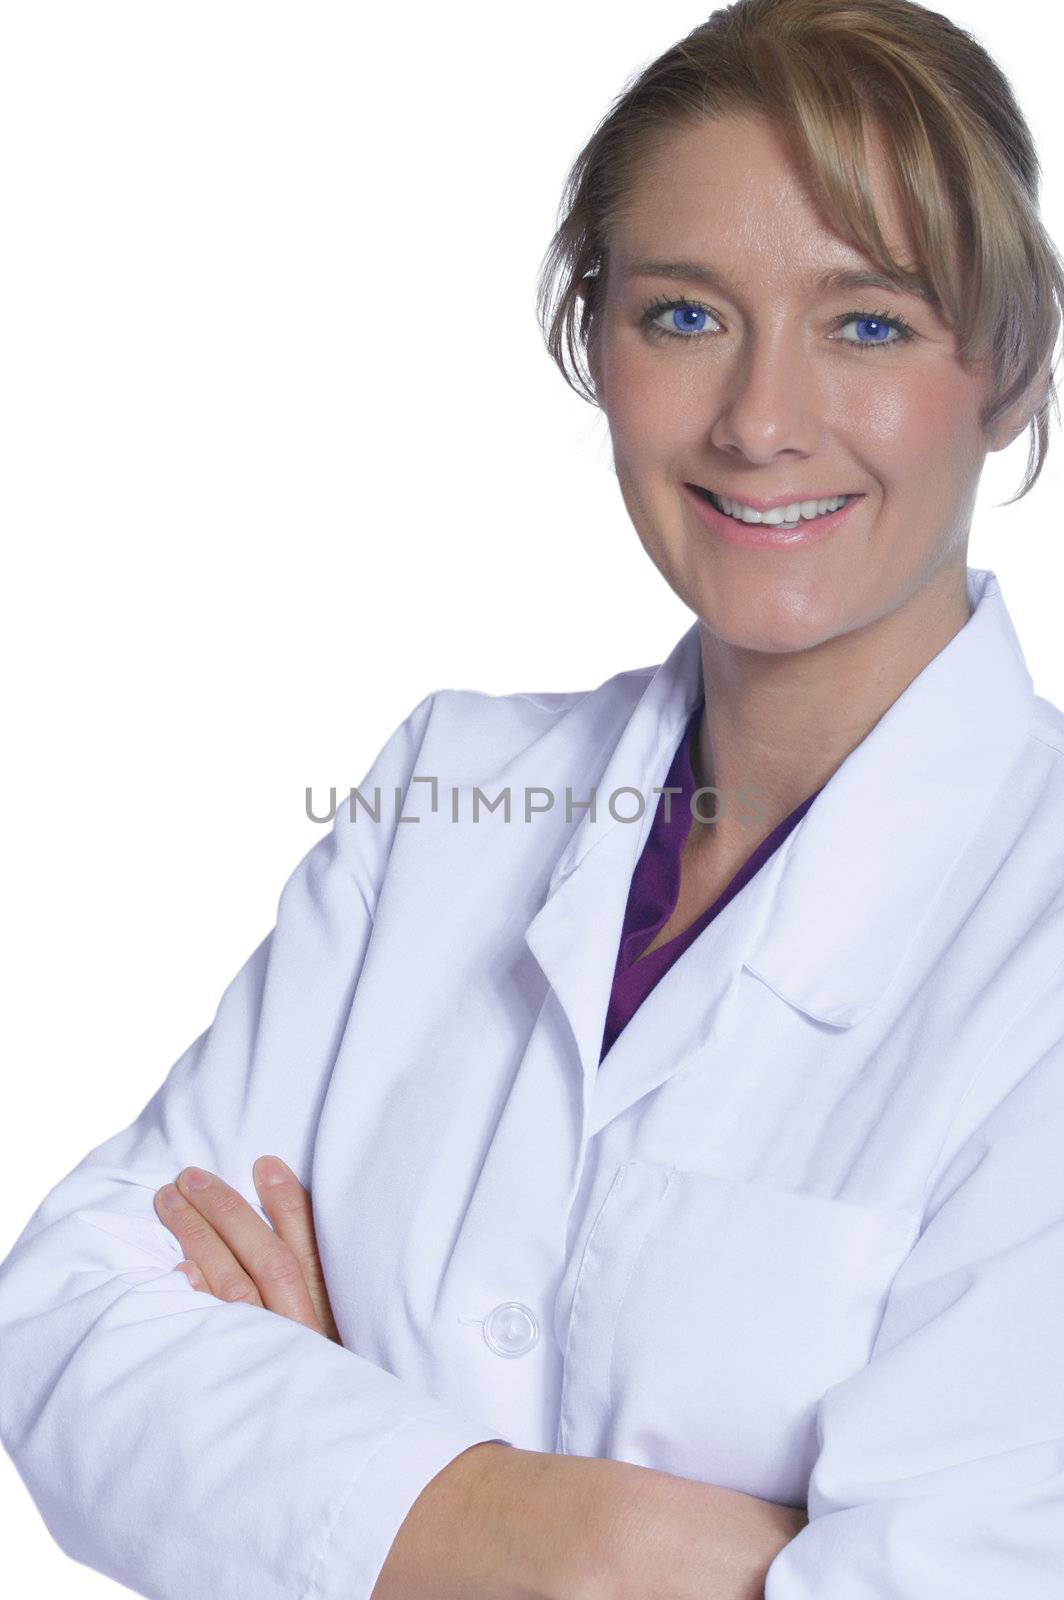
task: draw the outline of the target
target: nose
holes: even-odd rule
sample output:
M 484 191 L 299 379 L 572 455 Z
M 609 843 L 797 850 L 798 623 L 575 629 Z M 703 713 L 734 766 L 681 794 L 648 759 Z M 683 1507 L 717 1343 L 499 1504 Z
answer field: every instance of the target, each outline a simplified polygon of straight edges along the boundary
M 710 440 L 718 450 L 757 463 L 769 463 L 782 453 L 809 457 L 817 451 L 823 427 L 818 386 L 792 329 L 779 328 L 750 335 L 737 350 L 729 367 L 715 374 L 713 393 L 709 398 L 712 416 Z

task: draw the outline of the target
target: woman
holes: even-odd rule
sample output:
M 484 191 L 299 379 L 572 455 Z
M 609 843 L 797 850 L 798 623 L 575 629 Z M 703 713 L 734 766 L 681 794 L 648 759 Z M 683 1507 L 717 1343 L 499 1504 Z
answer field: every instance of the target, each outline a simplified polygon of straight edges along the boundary
M 1035 695 L 995 576 L 965 565 L 971 517 L 985 456 L 1033 430 L 1025 493 L 1042 469 L 1064 274 L 1037 217 L 1037 162 L 1003 75 L 964 31 L 904 0 L 739 0 L 649 66 L 619 99 L 575 163 L 540 302 L 553 356 L 581 356 L 609 424 L 621 493 L 650 559 L 696 617 L 667 660 L 575 694 L 494 696 L 440 689 L 413 708 L 282 892 L 277 923 L 137 1120 L 86 1157 L 41 1203 L 0 1271 L 2 1439 L 54 1536 L 70 1555 L 153 1597 L 549 1596 L 927 1600 L 933 1594 L 1044 1596 L 1064 1565 L 1064 1224 L 1056 1134 L 1064 1104 L 1064 714 Z

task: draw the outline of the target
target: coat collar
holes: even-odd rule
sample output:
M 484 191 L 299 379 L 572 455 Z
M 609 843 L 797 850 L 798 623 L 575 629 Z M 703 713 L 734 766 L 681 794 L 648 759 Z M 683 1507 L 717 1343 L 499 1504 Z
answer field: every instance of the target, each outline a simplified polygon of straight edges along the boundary
M 723 912 L 746 968 L 782 998 L 816 1020 L 846 1028 L 865 1018 L 886 989 L 942 883 L 969 843 L 1024 745 L 1033 709 L 1033 686 L 994 572 L 968 568 L 967 581 L 972 614 L 964 627 L 926 666 L 825 784 L 812 806 L 763 869 Z M 597 817 L 585 813 L 552 871 L 546 901 L 524 936 L 570 1017 L 588 1082 L 593 1081 L 631 875 L 650 828 L 660 783 L 702 690 L 700 627 L 696 620 L 649 679 L 630 713 L 597 786 Z M 725 992 L 726 976 L 717 962 L 702 977 L 700 1017 L 669 1022 L 694 1049 L 707 1011 Z M 628 785 L 648 801 L 641 823 L 618 823 L 606 811 L 608 796 Z M 612 1050 L 610 1060 L 635 1046 L 651 1020 L 640 1016 L 679 968 L 677 962 L 629 1023 Z M 620 796 L 617 811 L 635 810 L 635 800 Z M 679 960 L 697 956 L 699 940 Z
M 994 573 L 968 568 L 968 592 L 973 611 L 967 623 L 924 668 L 831 777 L 794 833 L 769 917 L 745 960 L 748 968 L 776 992 L 817 1020 L 844 1027 L 860 1022 L 877 1003 L 930 910 L 941 885 L 969 845 L 1027 740 L 1033 709 L 1033 684 Z

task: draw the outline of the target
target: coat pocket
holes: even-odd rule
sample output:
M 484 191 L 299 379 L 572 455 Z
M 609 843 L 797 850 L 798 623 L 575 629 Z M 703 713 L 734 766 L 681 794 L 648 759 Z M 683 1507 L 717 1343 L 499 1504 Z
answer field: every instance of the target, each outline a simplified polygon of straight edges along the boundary
M 576 1366 L 565 1374 L 567 1390 L 585 1389 L 584 1423 L 595 1437 L 572 1435 L 567 1449 L 625 1460 L 787 1504 L 802 1505 L 818 1447 L 817 1411 L 824 1392 L 867 1364 L 892 1279 L 917 1237 L 920 1216 L 911 1211 L 856 1204 L 695 1171 L 636 1161 L 626 1165 L 598 1219 L 574 1297 L 570 1350 Z

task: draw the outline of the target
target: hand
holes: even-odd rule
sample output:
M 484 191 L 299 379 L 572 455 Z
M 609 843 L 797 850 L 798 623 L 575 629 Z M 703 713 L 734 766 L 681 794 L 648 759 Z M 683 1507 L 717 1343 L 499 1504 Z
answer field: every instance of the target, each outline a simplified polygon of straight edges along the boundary
M 579 1592 L 606 1600 L 640 1600 L 649 1593 L 664 1600 L 763 1600 L 768 1569 L 781 1549 L 800 1533 L 808 1521 L 806 1508 L 775 1503 L 738 1491 L 625 1462 L 599 1462 L 606 1475 L 594 1508 L 598 1514 L 587 1518 L 585 1553 L 590 1558 L 589 1581 Z
M 531 1451 L 489 1440 L 464 1450 L 429 1481 L 411 1508 L 392 1543 L 369 1600 L 411 1600 L 412 1596 L 431 1596 L 433 1600 L 571 1600 L 607 1593 L 597 1574 L 592 1583 L 584 1553 L 589 1519 L 596 1514 L 597 1497 L 607 1491 L 599 1475 L 613 1463 Z M 645 1592 L 658 1593 L 653 1582 Z
M 404 1600 L 429 1593 L 437 1600 L 642 1600 L 763 1600 L 767 1570 L 778 1551 L 805 1526 L 805 1510 L 763 1501 L 748 1495 L 615 1460 L 539 1453 L 492 1441 L 478 1444 L 459 1454 L 422 1490 L 396 1535 L 370 1600 Z
M 165 1185 L 153 1198 L 158 1216 L 177 1239 L 187 1259 L 180 1264 L 194 1287 L 229 1301 L 242 1301 L 267 1309 L 318 1332 L 331 1341 L 342 1344 L 331 1309 L 318 1252 L 310 1197 L 291 1170 L 275 1157 L 260 1157 L 253 1166 L 255 1185 L 272 1227 L 263 1221 L 239 1193 L 213 1174 L 200 1173 L 208 1181 L 200 1188 L 191 1185 L 199 1169 L 185 1168 L 174 1185 Z M 280 1175 L 277 1183 L 268 1181 L 272 1171 Z

